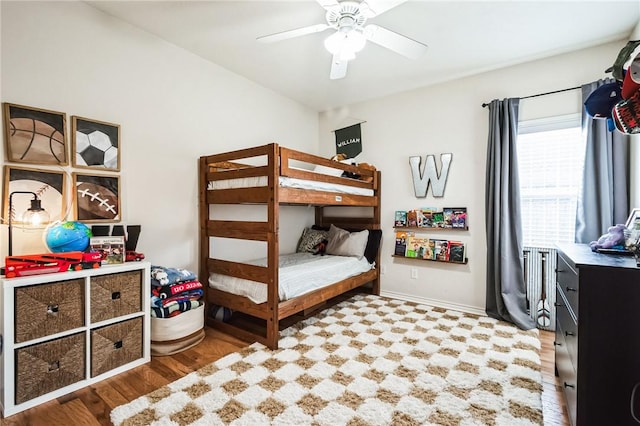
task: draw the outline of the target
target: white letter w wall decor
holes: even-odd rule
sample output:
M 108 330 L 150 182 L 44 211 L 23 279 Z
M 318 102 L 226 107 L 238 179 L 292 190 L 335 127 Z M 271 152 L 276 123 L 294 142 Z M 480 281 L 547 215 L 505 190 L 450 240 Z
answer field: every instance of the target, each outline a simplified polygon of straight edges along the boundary
M 432 193 L 434 197 L 441 197 L 443 196 L 452 156 L 451 152 L 440 155 L 442 166 L 442 171 L 438 173 L 434 155 L 426 155 L 425 167 L 421 167 L 421 156 L 413 156 L 409 158 L 413 180 L 415 196 L 419 198 L 426 198 L 429 182 L 431 182 Z

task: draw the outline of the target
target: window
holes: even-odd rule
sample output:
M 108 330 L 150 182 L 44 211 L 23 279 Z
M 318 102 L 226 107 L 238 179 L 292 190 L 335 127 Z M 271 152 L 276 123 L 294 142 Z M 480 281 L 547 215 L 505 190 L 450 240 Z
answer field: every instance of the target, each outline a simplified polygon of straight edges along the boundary
M 522 216 L 523 242 L 526 247 L 553 247 L 556 242 L 573 242 L 575 235 L 575 216 L 578 196 L 581 189 L 582 174 L 584 163 L 585 140 L 582 135 L 580 124 L 580 114 L 520 122 L 517 144 Z

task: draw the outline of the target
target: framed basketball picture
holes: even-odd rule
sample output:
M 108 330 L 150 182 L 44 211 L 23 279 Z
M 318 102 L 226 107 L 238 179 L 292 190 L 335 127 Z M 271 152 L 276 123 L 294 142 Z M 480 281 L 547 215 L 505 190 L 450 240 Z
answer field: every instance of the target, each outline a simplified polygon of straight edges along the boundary
M 79 168 L 92 168 L 113 171 L 120 171 L 120 126 L 116 124 L 74 116 L 72 116 L 72 147 L 71 154 L 73 166 Z
M 10 162 L 27 163 L 43 165 L 56 165 L 65 166 L 69 164 L 67 155 L 66 118 L 65 113 L 7 103 L 3 103 L 6 161 Z
M 119 176 L 111 175 L 90 175 L 73 172 L 73 190 L 74 188 L 73 202 L 76 220 L 83 222 L 114 222 L 121 220 L 120 189 L 120 180 Z
M 12 197 L 11 212 L 9 206 L 9 198 L 11 194 L 17 191 L 32 192 L 36 194 L 41 201 L 41 205 L 49 214 L 51 222 L 61 220 L 65 217 L 66 198 L 66 173 L 62 171 L 53 171 L 10 166 L 4 166 L 3 210 L 2 217 L 6 224 L 11 213 L 13 223 L 22 223 L 22 215 L 31 205 L 32 196 L 28 194 L 22 194 Z

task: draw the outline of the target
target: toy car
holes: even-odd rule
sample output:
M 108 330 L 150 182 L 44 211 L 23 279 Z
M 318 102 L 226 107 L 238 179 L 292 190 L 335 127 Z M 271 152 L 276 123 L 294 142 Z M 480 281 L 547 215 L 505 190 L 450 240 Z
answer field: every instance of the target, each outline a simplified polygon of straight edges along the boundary
M 125 256 L 125 260 L 126 262 L 133 261 L 140 261 L 144 259 L 145 257 L 143 253 L 139 253 L 131 250 L 127 250 Z

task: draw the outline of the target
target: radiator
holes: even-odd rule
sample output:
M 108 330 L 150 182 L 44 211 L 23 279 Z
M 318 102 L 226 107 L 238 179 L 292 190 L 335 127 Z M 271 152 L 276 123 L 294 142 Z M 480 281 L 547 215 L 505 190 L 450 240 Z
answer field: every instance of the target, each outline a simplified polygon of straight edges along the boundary
M 555 330 L 555 299 L 556 265 L 557 261 L 556 254 L 556 250 L 552 248 L 544 248 L 526 247 L 523 249 L 524 263 L 524 278 L 526 287 L 527 307 L 530 315 L 536 322 L 538 328 L 546 330 Z

